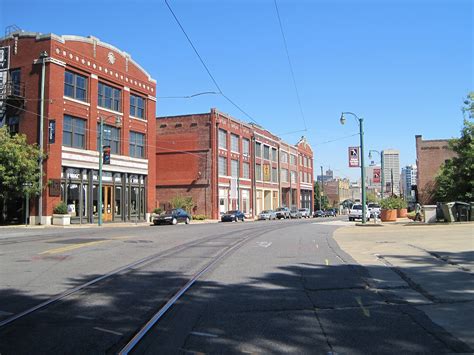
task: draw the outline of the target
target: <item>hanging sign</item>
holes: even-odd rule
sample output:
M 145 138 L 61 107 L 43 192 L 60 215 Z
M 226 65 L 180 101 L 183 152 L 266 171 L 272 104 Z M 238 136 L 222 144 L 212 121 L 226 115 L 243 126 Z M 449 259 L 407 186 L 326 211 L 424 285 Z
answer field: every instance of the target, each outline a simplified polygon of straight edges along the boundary
M 49 144 L 55 143 L 56 125 L 56 124 L 55 120 L 49 120 L 48 125 L 48 138 Z
M 4 46 L 6 47 L 0 47 L 0 71 L 4 71 L 9 69 L 10 65 L 10 60 L 9 51 L 10 47 L 8 46 Z
M 380 181 L 381 173 L 381 169 L 379 168 L 374 168 L 373 171 L 373 182 L 376 183 L 380 183 L 381 179 Z
M 348 149 L 349 167 L 360 167 L 360 156 L 359 147 L 349 147 Z

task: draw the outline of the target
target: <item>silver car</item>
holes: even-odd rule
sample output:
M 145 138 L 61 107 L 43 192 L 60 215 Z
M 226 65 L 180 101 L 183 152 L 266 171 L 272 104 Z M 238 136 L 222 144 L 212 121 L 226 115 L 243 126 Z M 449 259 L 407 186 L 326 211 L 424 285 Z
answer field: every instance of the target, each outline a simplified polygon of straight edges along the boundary
M 258 220 L 276 220 L 276 213 L 272 210 L 263 210 L 258 216 Z
M 310 218 L 311 216 L 310 210 L 307 208 L 300 208 L 299 211 L 301 214 L 303 218 Z

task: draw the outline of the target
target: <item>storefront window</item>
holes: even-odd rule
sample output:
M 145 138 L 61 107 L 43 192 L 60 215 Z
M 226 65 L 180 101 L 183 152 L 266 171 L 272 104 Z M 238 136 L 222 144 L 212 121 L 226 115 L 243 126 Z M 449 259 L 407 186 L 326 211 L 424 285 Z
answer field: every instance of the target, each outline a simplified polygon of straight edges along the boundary
M 122 192 L 122 187 L 120 186 L 116 186 L 115 189 L 115 207 L 114 205 L 115 210 L 114 212 L 116 217 L 119 217 L 121 214 L 121 210 Z
M 132 187 L 131 190 L 130 210 L 132 216 L 136 216 L 138 211 L 139 193 L 139 188 L 137 187 Z
M 142 186 L 142 188 L 140 188 L 140 216 L 143 217 L 145 216 L 145 190 Z
M 80 214 L 80 206 L 79 185 L 75 183 L 69 183 L 68 181 L 67 186 L 67 205 L 68 213 L 72 216 L 79 216 Z

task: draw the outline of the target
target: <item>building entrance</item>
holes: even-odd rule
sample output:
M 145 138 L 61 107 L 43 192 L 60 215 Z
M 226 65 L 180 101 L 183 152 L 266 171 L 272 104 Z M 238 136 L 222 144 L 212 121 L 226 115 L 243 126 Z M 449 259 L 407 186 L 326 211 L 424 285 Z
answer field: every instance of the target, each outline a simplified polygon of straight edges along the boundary
M 112 205 L 114 200 L 113 195 L 113 190 L 112 186 L 104 186 L 102 189 L 103 199 L 103 203 L 102 218 L 104 222 L 112 221 L 113 211 L 113 207 Z

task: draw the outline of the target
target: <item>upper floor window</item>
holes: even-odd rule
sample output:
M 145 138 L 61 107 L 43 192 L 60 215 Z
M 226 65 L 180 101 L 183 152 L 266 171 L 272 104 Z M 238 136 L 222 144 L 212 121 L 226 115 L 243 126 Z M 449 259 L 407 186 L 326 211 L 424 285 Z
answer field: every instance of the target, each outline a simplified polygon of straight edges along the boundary
M 87 100 L 87 78 L 83 76 L 69 71 L 65 71 L 64 92 L 64 96 L 86 102 Z
M 277 150 L 276 148 L 272 148 L 272 161 L 277 162 Z
M 268 159 L 269 161 L 270 157 L 270 147 L 265 145 L 264 146 L 264 154 L 263 152 L 264 159 Z
M 130 97 L 130 116 L 136 117 L 138 118 L 145 119 L 145 112 L 144 105 L 145 101 L 142 97 L 131 94 Z
M 303 158 L 300 154 L 299 156 L 299 165 L 302 166 L 303 164 Z
M 145 134 L 140 133 L 136 132 L 130 131 L 129 154 L 131 157 L 144 158 L 145 156 Z
M 244 162 L 243 165 L 243 172 L 242 177 L 248 179 L 250 178 L 250 163 Z
M 85 149 L 85 130 L 86 120 L 78 118 L 66 115 L 65 114 L 63 124 L 63 145 L 71 147 Z
M 12 94 L 18 96 L 19 96 L 21 92 L 20 88 L 21 84 L 21 69 L 15 69 L 10 71 L 10 79 L 12 83 Z
M 218 137 L 219 147 L 225 149 L 227 149 L 227 133 L 225 130 L 219 129 Z
M 120 154 L 120 128 L 108 125 L 103 125 L 103 138 L 102 140 L 103 146 L 110 146 L 111 150 L 111 153 L 116 154 Z M 97 146 L 99 151 L 100 145 L 100 123 L 97 126 Z
M 290 164 L 292 165 L 296 165 L 296 156 L 292 154 L 290 156 Z
M 237 160 L 232 159 L 231 162 L 231 176 L 234 177 L 239 177 L 239 161 Z
M 239 152 L 239 136 L 234 134 L 231 134 L 231 150 L 235 152 Z
M 296 183 L 297 181 L 297 173 L 295 171 L 291 171 L 290 175 L 291 177 L 291 183 Z
M 227 176 L 227 158 L 225 157 L 219 156 L 218 159 L 218 174 L 221 176 Z
M 288 163 L 288 153 L 284 152 L 281 152 L 281 162 L 284 163 Z
M 272 167 L 272 182 L 278 182 L 278 171 L 276 167 Z
M 283 182 L 287 183 L 288 181 L 288 170 L 286 169 L 281 169 L 281 182 Z
M 256 178 L 256 180 L 262 180 L 262 169 L 261 164 L 256 164 L 255 172 Z
M 121 90 L 107 85 L 99 82 L 98 87 L 98 104 L 99 106 L 119 112 L 121 112 Z
M 256 141 L 255 149 L 255 153 L 256 157 L 261 157 L 261 143 L 257 142 Z
M 244 138 L 242 140 L 242 153 L 245 155 L 249 155 L 250 153 L 250 141 L 248 139 Z

